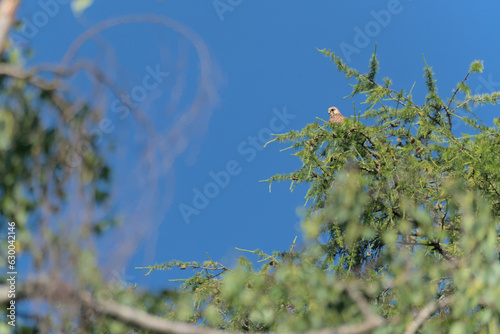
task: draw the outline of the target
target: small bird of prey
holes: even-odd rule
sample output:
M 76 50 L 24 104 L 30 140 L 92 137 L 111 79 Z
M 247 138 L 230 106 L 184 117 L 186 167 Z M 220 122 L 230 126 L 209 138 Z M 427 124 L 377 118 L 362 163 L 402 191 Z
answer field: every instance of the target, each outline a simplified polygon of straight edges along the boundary
M 328 112 L 330 116 L 329 122 L 332 123 L 342 123 L 345 118 L 336 107 L 330 107 L 328 110 Z

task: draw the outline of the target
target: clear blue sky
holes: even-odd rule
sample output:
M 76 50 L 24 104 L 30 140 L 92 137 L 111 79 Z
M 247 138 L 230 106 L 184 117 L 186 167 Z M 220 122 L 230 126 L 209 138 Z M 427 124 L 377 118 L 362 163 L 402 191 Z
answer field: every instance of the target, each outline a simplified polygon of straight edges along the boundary
M 157 272 L 147 277 L 133 268 L 175 259 L 204 261 L 207 252 L 212 258 L 230 266 L 241 253 L 233 248 L 262 249 L 267 252 L 287 249 L 295 236 L 301 236 L 299 213 L 304 204 L 305 187 L 299 187 L 291 194 L 288 184 L 274 184 L 270 194 L 267 182 L 258 182 L 278 173 L 290 172 L 299 166 L 299 161 L 287 151 L 279 152 L 284 146 L 274 143 L 263 149 L 259 145 L 269 137 L 269 131 L 300 129 L 317 118 L 327 119 L 327 107 L 337 106 L 346 117 L 353 114 L 352 101 L 342 98 L 351 92 L 348 83 L 332 64 L 315 49 L 327 48 L 345 57 L 350 65 L 365 72 L 376 41 L 382 76 L 392 77 L 395 89 L 409 89 L 416 82 L 414 91 L 417 101 L 422 101 L 425 93 L 422 54 L 434 69 L 440 94 L 449 97 L 451 90 L 465 75 L 471 62 L 476 59 L 484 60 L 485 72 L 468 81 L 474 92 L 483 93 L 500 89 L 500 1 L 440 1 L 324 1 L 320 2 L 247 0 L 239 1 L 167 1 L 99 0 L 80 17 L 75 18 L 66 3 L 51 7 L 51 17 L 44 23 L 40 2 L 25 1 L 18 16 L 38 25 L 36 33 L 24 40 L 36 51 L 29 63 L 59 62 L 77 36 L 103 20 L 127 15 L 152 14 L 169 17 L 195 33 L 208 51 L 213 72 L 210 85 L 218 92 L 218 102 L 206 108 L 177 136 L 167 136 L 192 103 L 199 85 L 200 62 L 192 43 L 168 27 L 150 23 L 117 26 L 103 32 L 101 37 L 87 41 L 79 51 L 78 57 L 97 61 L 124 91 L 131 93 L 156 66 L 170 74 L 163 78 L 159 87 L 150 91 L 140 107 L 160 136 L 155 137 L 132 115 L 122 120 L 111 107 L 116 98 L 110 95 L 104 110 L 115 128 L 105 138 L 114 141 L 117 151 L 109 156 L 115 167 L 112 212 L 123 218 L 124 226 L 99 240 L 101 265 L 124 273 L 126 281 L 153 288 L 164 286 L 168 279 L 183 277 L 179 271 Z M 195 207 L 193 202 L 197 189 L 203 192 L 206 186 L 212 197 L 207 204 L 198 199 L 199 211 L 184 218 L 179 208 Z M 476 109 L 476 114 L 488 124 L 500 114 L 498 108 Z M 219 179 L 219 186 L 215 187 L 212 176 L 228 168 L 233 175 Z M 88 85 L 80 78 L 75 85 L 89 96 Z

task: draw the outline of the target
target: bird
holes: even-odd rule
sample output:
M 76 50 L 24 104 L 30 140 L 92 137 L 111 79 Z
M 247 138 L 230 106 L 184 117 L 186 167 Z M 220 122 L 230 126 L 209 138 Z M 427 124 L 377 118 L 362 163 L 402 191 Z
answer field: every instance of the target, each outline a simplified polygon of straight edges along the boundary
M 336 107 L 330 107 L 328 110 L 328 112 L 330 116 L 329 123 L 341 123 L 343 122 L 345 118 Z

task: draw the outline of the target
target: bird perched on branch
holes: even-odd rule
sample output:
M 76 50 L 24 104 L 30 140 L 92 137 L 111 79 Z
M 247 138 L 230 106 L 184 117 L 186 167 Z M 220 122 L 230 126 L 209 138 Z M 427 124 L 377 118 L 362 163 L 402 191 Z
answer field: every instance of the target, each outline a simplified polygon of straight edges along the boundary
M 342 123 L 345 118 L 336 107 L 330 107 L 328 110 L 328 112 L 330 116 L 329 122 L 332 123 Z

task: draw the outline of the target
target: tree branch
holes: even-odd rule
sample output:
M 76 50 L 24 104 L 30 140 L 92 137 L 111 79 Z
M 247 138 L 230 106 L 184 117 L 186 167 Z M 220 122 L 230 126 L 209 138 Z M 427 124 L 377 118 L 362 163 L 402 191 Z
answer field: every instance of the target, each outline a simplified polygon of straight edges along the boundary
M 0 54 L 3 53 L 5 41 L 10 27 L 14 21 L 15 16 L 17 9 L 21 2 L 21 0 L 2 0 L 0 3 Z

